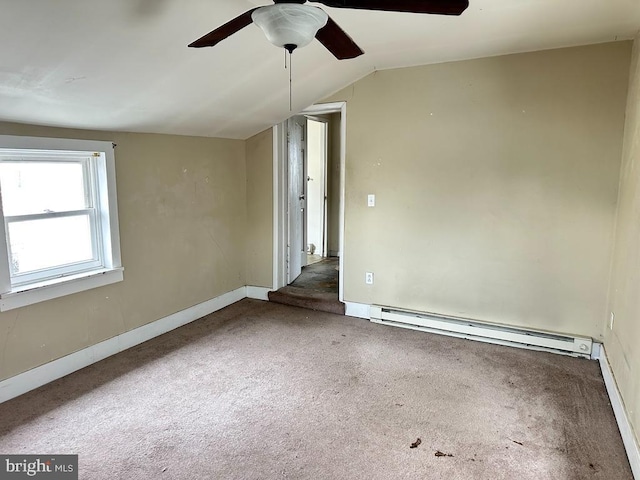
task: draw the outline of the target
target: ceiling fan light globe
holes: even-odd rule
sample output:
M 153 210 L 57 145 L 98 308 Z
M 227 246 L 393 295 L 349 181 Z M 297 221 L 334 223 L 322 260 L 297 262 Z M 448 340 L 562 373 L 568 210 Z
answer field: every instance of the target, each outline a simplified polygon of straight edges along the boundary
M 301 4 L 280 3 L 259 8 L 252 13 L 252 19 L 255 24 L 260 27 L 269 41 L 274 45 L 281 48 L 293 45 L 299 48 L 308 45 L 315 36 L 319 29 L 325 26 L 328 20 L 328 15 L 319 8 Z

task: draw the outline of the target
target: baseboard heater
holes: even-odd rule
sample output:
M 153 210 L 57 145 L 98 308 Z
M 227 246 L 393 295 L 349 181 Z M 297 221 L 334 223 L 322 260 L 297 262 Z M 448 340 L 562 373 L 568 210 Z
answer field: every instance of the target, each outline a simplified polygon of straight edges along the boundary
M 411 311 L 372 305 L 370 311 L 371 321 L 376 323 L 479 341 L 504 345 L 576 356 L 590 358 L 592 350 L 592 339 L 586 338 L 560 335 L 531 330 L 488 323 L 462 318 L 429 313 Z

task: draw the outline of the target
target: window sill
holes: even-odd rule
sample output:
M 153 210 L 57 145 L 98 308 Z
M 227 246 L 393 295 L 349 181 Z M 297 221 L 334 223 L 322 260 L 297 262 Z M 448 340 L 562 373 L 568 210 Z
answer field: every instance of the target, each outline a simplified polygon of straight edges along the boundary
M 17 287 L 10 292 L 0 294 L 0 311 L 2 312 L 26 306 L 48 300 L 84 291 L 118 282 L 123 280 L 123 267 L 87 272 L 71 276 L 58 278 L 49 281 Z

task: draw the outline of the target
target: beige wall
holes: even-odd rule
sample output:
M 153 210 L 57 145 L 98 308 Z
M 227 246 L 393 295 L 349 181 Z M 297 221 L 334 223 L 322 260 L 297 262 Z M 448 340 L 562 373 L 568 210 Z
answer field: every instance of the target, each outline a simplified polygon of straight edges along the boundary
M 347 100 L 347 124 L 345 266 L 345 300 L 428 311 L 601 338 L 607 311 L 606 301 L 631 46 L 629 41 L 378 72 L 325 100 Z M 364 285 L 365 271 L 375 272 L 375 286 Z M 366 196 L 376 193 L 377 207 L 367 208 Z
M 247 208 L 247 235 L 246 280 L 248 285 L 271 288 L 273 284 L 273 136 L 272 128 L 246 140 L 247 190 L 246 204 Z
M 246 195 L 245 146 L 243 141 L 174 136 L 76 131 L 0 123 L 0 134 L 42 136 L 110 140 L 116 142 L 116 170 L 122 258 L 125 270 L 123 282 L 14 310 L 0 314 L 0 380 L 9 377 L 207 300 L 245 285 L 244 270 L 245 263 Z
M 640 444 L 640 251 L 640 162 L 640 37 L 634 42 L 625 132 L 618 209 L 617 225 L 615 237 L 615 248 L 609 298 L 609 311 L 616 313 L 612 329 L 605 327 L 605 349 L 631 422 Z

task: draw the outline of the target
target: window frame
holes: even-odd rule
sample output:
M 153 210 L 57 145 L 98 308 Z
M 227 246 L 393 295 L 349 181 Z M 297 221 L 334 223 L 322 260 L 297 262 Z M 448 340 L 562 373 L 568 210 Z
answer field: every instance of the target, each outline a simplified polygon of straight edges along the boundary
M 35 214 L 39 218 L 52 218 L 85 214 L 87 210 L 94 209 L 89 215 L 89 221 L 94 223 L 91 234 L 96 236 L 92 242 L 94 261 L 82 262 L 81 268 L 73 268 L 72 264 L 54 269 L 47 269 L 51 274 L 43 278 L 31 273 L 22 276 L 24 281 L 12 283 L 9 256 L 9 247 L 5 225 L 14 221 L 22 221 L 35 215 L 4 216 L 0 194 L 0 281 L 0 311 L 8 310 L 123 280 L 120 248 L 114 152 L 115 145 L 111 142 L 54 138 L 6 136 L 0 135 L 0 153 L 21 157 L 26 161 L 33 161 L 38 157 L 48 162 L 59 158 L 61 162 L 70 163 L 69 159 L 84 159 L 85 179 L 85 196 L 89 190 L 91 208 L 74 211 Z
M 52 164 L 79 164 L 83 171 L 83 180 L 84 194 L 88 205 L 83 209 L 49 212 L 44 212 L 13 215 L 4 215 L 5 231 L 8 240 L 10 236 L 9 225 L 14 223 L 81 216 L 88 217 L 91 233 L 92 258 L 84 261 L 51 267 L 20 274 L 15 272 L 10 261 L 10 274 L 12 287 L 14 288 L 51 279 L 103 268 L 104 264 L 105 253 L 102 247 L 102 233 L 98 219 L 100 211 L 97 199 L 97 183 L 95 162 L 91 160 L 95 158 L 96 153 L 81 152 L 5 149 L 0 147 L 0 164 L 4 162 L 15 164 L 41 163 Z M 11 242 L 6 243 L 8 259 L 12 259 Z

